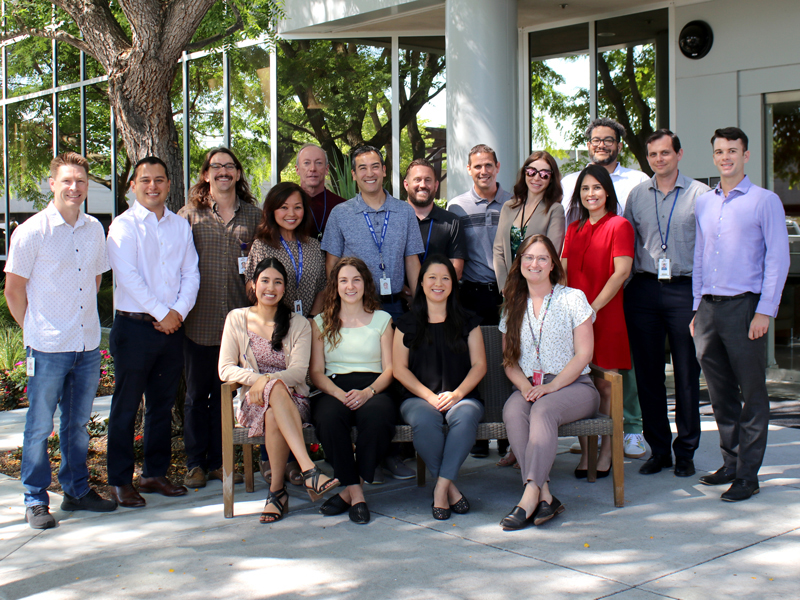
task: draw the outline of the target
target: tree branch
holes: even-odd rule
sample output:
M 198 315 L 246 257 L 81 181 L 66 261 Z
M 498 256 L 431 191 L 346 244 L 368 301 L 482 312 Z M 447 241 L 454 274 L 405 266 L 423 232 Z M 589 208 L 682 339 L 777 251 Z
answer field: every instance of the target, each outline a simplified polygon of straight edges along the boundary
M 244 23 L 240 12 L 234 1 L 229 4 L 236 16 L 236 22 L 228 28 L 224 32 L 199 41 L 188 44 L 185 49 L 187 53 L 199 50 L 209 45 L 215 44 L 230 35 L 243 29 Z
M 89 55 L 93 58 L 98 59 L 92 48 L 83 40 L 63 31 L 51 31 L 27 27 L 18 19 L 14 19 L 17 23 L 18 29 L 12 32 L 0 35 L 0 42 L 7 41 L 22 36 L 38 37 L 66 43 Z

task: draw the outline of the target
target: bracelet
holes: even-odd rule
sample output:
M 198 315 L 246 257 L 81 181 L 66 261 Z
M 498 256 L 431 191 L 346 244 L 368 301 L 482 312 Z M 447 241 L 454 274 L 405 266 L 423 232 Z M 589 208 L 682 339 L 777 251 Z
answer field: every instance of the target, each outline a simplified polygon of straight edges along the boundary
M 373 396 L 375 396 L 377 393 L 375 389 L 375 388 L 370 385 L 370 386 L 367 387 L 372 391 Z

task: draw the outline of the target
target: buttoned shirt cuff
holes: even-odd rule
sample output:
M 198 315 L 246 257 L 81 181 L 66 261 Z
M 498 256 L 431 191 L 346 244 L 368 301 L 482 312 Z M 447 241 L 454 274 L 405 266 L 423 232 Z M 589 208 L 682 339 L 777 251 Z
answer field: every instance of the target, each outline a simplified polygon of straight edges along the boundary
M 159 304 L 154 311 L 150 313 L 158 322 L 162 321 L 169 313 L 169 308 L 163 304 Z
M 171 308 L 180 314 L 183 320 L 185 320 L 190 311 L 192 307 L 187 305 L 185 301 L 178 299 L 177 303 Z
M 756 308 L 755 312 L 765 315 L 773 317 L 773 318 L 777 316 L 779 305 L 766 301 L 762 298 L 759 302 Z

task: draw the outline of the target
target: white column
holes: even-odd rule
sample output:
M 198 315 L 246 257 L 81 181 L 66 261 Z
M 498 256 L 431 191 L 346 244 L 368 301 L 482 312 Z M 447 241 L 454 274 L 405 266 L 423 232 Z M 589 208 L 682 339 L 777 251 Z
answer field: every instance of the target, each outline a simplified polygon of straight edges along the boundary
M 525 126 L 518 109 L 517 77 L 518 59 L 517 0 L 446 0 L 447 151 L 447 186 L 449 199 L 466 192 L 473 183 L 466 170 L 469 151 L 476 144 L 487 144 L 496 151 L 501 166 L 498 180 L 504 189 L 511 190 L 519 165 L 517 159 L 520 129 Z

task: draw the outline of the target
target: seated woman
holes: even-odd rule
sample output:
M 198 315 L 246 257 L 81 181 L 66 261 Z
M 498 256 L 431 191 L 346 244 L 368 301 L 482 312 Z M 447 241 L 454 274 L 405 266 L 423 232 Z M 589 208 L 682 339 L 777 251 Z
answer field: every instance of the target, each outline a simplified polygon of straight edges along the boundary
M 371 273 L 363 261 L 353 257 L 343 257 L 332 269 L 325 292 L 322 312 L 313 319 L 312 328 L 311 380 L 322 393 L 313 402 L 312 417 L 327 459 L 334 467 L 334 474 L 347 488 L 321 505 L 320 513 L 327 516 L 337 515 L 349 510 L 350 521 L 361 524 L 368 523 L 371 517 L 362 490 L 363 481 L 370 481 L 388 449 L 395 432 L 397 409 L 392 399 L 386 392 L 392 382 L 392 339 L 391 316 L 381 310 Z M 351 435 L 353 425 L 358 432 L 354 457 Z
M 432 512 L 436 520 L 447 520 L 453 512 L 464 515 L 470 508 L 469 503 L 455 485 L 458 472 L 475 441 L 477 428 L 484 411 L 483 405 L 478 397 L 476 387 L 487 372 L 485 352 L 479 317 L 461 307 L 458 297 L 457 275 L 451 261 L 443 255 L 432 255 L 422 266 L 410 311 L 397 320 L 393 351 L 393 375 L 406 389 L 400 411 L 404 419 L 413 429 L 414 446 L 424 460 L 436 481 L 433 495 Z M 444 432 L 444 423 L 449 425 L 448 434 Z
M 261 261 L 254 270 L 256 305 L 233 310 L 228 314 L 222 336 L 219 364 L 219 374 L 222 381 L 236 382 L 249 387 L 237 412 L 237 421 L 248 428 L 250 436 L 264 436 L 273 475 L 265 507 L 260 519 L 261 524 L 279 521 L 288 511 L 288 499 L 283 476 L 289 452 L 293 453 L 301 467 L 304 486 L 313 501 L 340 484 L 337 480 L 329 478 L 318 469 L 307 453 L 302 432 L 302 423 L 309 420 L 308 386 L 306 382 L 311 346 L 311 328 L 307 319 L 293 312 L 283 301 L 287 273 L 282 263 L 273 257 Z
M 536 235 L 523 242 L 510 270 L 504 293 L 503 315 L 499 327 L 503 334 L 503 359 L 506 375 L 516 388 L 504 406 L 503 417 L 510 441 L 520 463 L 524 490 L 521 500 L 500 523 L 504 530 L 520 530 L 532 523 L 538 525 L 563 512 L 564 507 L 551 493 L 549 487 L 549 473 L 556 456 L 559 425 L 592 416 L 597 412 L 600 397 L 589 375 L 589 364 L 593 351 L 593 312 L 583 292 L 563 286 L 566 277 L 552 242 L 545 235 Z

